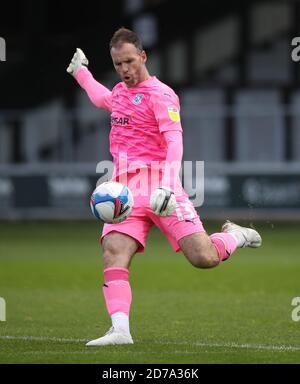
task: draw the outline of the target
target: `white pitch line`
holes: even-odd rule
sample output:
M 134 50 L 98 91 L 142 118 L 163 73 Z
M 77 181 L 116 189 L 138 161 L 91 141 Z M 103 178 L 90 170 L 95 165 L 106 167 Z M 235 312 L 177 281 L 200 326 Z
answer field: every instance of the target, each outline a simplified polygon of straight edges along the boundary
M 95 348 L 86 348 L 86 350 L 72 351 L 38 351 L 18 351 L 18 354 L 27 355 L 67 355 L 65 356 L 74 355 L 90 355 L 92 354 L 99 355 L 99 349 Z M 130 354 L 134 353 L 136 355 L 157 355 L 157 352 L 153 351 L 152 352 L 146 351 L 140 351 L 124 350 L 121 354 Z M 166 355 L 174 354 L 178 354 L 182 355 L 183 354 L 197 355 L 200 353 L 197 351 L 172 351 L 165 354 Z M 1 353 L 0 351 L 0 356 L 10 357 L 10 356 L 14 357 L 17 355 L 14 353 L 5 353 L 7 352 Z M 112 349 L 108 352 L 111 354 L 115 354 L 120 355 L 120 350 Z
M 46 337 L 40 336 L 42 337 L 36 336 L 12 336 L 8 335 L 6 336 L 0 336 L 0 339 L 5 340 L 11 340 L 30 341 L 50 341 L 61 343 L 81 343 L 89 341 L 86 339 L 59 338 L 53 337 Z
M 300 351 L 300 346 L 282 345 L 277 345 L 243 344 L 239 344 L 234 342 L 230 343 L 212 343 L 196 342 L 192 343 L 186 342 L 150 341 L 152 342 L 141 342 L 140 344 L 150 344 L 167 345 L 188 346 L 195 347 L 218 348 L 245 349 L 260 350 L 280 351 L 284 352 L 289 351 Z M 30 336 L 14 336 L 9 335 L 5 336 L 0 336 L 0 340 L 9 340 L 32 341 L 41 341 L 63 343 L 87 343 L 88 339 L 65 338 Z
M 208 347 L 215 348 L 213 347 L 221 348 L 244 349 L 266 350 L 281 351 L 300 351 L 300 346 L 280 345 L 267 345 L 245 344 L 240 344 L 232 342 L 233 343 L 207 343 L 197 342 L 193 343 L 183 342 L 177 343 L 179 342 L 166 342 L 160 344 L 178 345 Z

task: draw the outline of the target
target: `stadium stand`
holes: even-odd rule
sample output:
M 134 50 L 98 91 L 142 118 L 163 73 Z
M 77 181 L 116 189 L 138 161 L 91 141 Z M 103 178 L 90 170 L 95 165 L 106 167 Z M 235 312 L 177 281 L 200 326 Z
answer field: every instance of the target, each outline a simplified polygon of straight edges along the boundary
M 119 0 L 117 6 L 107 5 L 106 14 L 115 22 L 109 26 L 101 13 L 102 4 L 97 5 L 90 24 L 75 30 L 70 21 L 63 22 L 67 6 L 62 3 L 57 30 L 53 30 L 54 6 L 49 2 L 47 14 L 42 7 L 32 8 L 29 4 L 24 16 L 30 13 L 31 27 L 26 23 L 27 33 L 21 40 L 21 31 L 17 29 L 11 38 L 11 62 L 9 68 L 1 65 L 0 78 L 2 86 L 8 92 L 0 94 L 0 170 L 18 164 L 76 163 L 80 166 L 88 163 L 92 171 L 98 161 L 110 159 L 108 142 L 109 130 L 109 115 L 91 106 L 84 92 L 67 76 L 65 69 L 76 45 L 83 47 L 90 60 L 90 68 L 96 78 L 111 88 L 118 80 L 112 69 L 108 48 L 108 41 L 113 31 L 122 24 L 131 27 L 138 25 L 143 32 L 143 20 L 153 20 L 151 28 L 157 27 L 153 41 L 148 40 L 149 71 L 174 87 L 181 99 L 182 121 L 185 132 L 184 141 L 184 160 L 205 160 L 210 169 L 241 169 L 243 174 L 252 173 L 261 166 L 267 173 L 268 167 L 273 173 L 276 163 L 280 169 L 287 170 L 292 164 L 295 169 L 300 159 L 300 70 L 291 58 L 291 37 L 298 33 L 299 2 L 290 1 L 280 2 L 268 0 L 260 1 L 218 3 L 217 10 L 213 1 L 201 0 L 201 14 L 194 12 L 192 7 L 178 7 L 180 2 L 167 0 L 136 2 Z M 9 83 L 13 71 L 14 82 L 19 85 L 20 93 L 9 93 Z M 40 29 L 44 33 L 35 41 L 30 39 Z M 18 41 L 23 41 L 24 49 L 18 51 Z M 51 50 L 56 52 L 56 58 L 48 58 Z M 43 63 L 39 70 L 34 66 L 36 62 Z M 20 24 L 24 17 L 20 12 L 18 19 Z M 95 36 L 99 36 L 99 41 L 92 41 Z M 34 50 L 39 43 L 39 53 Z M 177 28 L 184 21 L 184 28 Z M 34 81 L 36 75 L 40 81 Z

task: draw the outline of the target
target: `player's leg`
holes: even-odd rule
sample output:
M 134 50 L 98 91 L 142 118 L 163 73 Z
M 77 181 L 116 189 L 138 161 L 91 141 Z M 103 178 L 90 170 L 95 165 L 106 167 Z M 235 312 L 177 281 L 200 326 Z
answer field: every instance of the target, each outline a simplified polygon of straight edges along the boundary
M 180 198 L 176 197 L 177 201 L 177 207 L 175 212 L 171 216 L 163 217 L 154 214 L 149 210 L 149 215 L 155 224 L 157 225 L 167 238 L 176 252 L 182 250 L 187 258 L 195 267 L 204 268 L 210 268 L 219 264 L 220 260 L 217 251 L 205 230 L 199 217 L 192 204 L 187 197 L 184 196 Z
M 183 253 L 193 266 L 200 268 L 211 268 L 217 266 L 220 262 L 225 260 L 233 254 L 237 247 L 237 240 L 230 234 L 222 232 L 223 233 L 216 233 L 209 236 L 204 232 L 199 233 L 194 233 L 185 236 L 178 240 L 178 243 Z
M 176 196 L 177 204 L 176 210 L 170 217 L 162 217 L 156 216 L 149 212 L 150 217 L 166 236 L 176 251 L 182 250 L 186 257 L 195 267 L 204 268 L 211 268 L 217 266 L 220 262 L 225 260 L 233 254 L 237 247 L 246 247 L 244 246 L 257 247 L 261 245 L 261 237 L 254 229 L 242 227 L 230 222 L 226 222 L 223 226 L 221 232 L 208 236 L 196 211 L 189 199 L 187 195 Z
M 136 240 L 125 234 L 115 232 L 111 232 L 104 237 L 102 242 L 103 250 L 104 278 L 103 293 L 107 309 L 112 321 L 112 326 L 105 336 L 98 339 L 90 341 L 86 346 L 98 346 L 114 344 L 132 344 L 133 342 L 130 332 L 129 323 L 129 316 L 132 297 L 129 279 L 129 266 L 131 261 L 139 246 Z
M 105 236 L 102 243 L 103 249 L 104 277 L 103 294 L 105 299 L 107 310 L 111 318 L 114 330 L 130 335 L 129 322 L 129 316 L 131 303 L 132 299 L 131 288 L 129 280 L 129 268 L 131 261 L 139 246 L 137 241 L 129 236 L 118 232 L 112 232 Z
M 130 335 L 129 322 L 129 316 L 132 297 L 131 288 L 129 280 L 129 266 L 131 261 L 139 246 L 137 241 L 129 236 L 121 233 L 112 232 L 105 236 L 102 243 L 103 248 L 104 278 L 103 293 L 107 309 L 112 321 L 112 325 L 115 331 L 123 333 L 131 337 Z
M 103 237 L 102 243 L 103 253 L 103 264 L 104 270 L 111 268 L 123 268 L 128 269 L 130 265 L 132 259 L 134 255 L 137 251 L 139 247 L 138 243 L 135 239 L 128 235 L 123 233 L 112 231 Z
M 131 290 L 129 278 L 129 267 L 132 259 L 136 252 L 143 252 L 152 223 L 145 215 L 142 207 L 135 207 L 131 215 L 124 221 L 118 224 L 105 224 L 101 238 L 103 250 L 104 280 L 103 293 L 107 309 L 112 321 L 112 327 L 105 336 L 87 343 L 88 346 L 98 346 L 112 344 L 132 344 L 133 342 L 130 334 L 129 323 L 129 318 L 131 302 Z
M 198 268 L 211 268 L 216 266 L 220 263 L 220 259 L 216 248 L 212 242 L 209 236 L 204 232 L 195 233 L 185 236 L 178 241 L 180 248 L 190 263 L 194 266 Z
M 229 221 L 227 221 L 222 227 L 222 232 L 216 233 L 209 236 L 205 233 L 196 233 L 188 235 L 177 241 L 181 249 L 189 261 L 195 266 L 201 268 L 209 268 L 217 266 L 221 262 L 226 260 L 234 253 L 237 248 L 251 247 L 256 248 L 260 246 L 262 242 L 262 240 L 258 232 L 254 229 L 240 226 Z

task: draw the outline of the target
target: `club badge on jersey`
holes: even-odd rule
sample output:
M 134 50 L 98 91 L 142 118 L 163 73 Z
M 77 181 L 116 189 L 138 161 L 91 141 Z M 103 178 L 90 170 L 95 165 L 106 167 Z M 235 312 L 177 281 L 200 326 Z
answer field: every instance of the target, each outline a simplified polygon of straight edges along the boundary
M 135 96 L 133 100 L 133 104 L 137 105 L 141 104 L 142 99 L 144 96 L 144 94 L 139 94 L 135 95 Z

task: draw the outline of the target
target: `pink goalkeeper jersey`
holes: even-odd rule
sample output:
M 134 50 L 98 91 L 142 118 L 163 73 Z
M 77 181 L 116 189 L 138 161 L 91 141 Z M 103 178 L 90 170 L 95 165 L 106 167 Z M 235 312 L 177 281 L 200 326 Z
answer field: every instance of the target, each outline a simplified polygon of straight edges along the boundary
M 122 82 L 118 83 L 111 92 L 95 80 L 86 68 L 81 68 L 76 75 L 76 78 L 79 83 L 87 92 L 92 102 L 98 107 L 103 108 L 111 112 L 110 150 L 114 160 L 115 169 L 114 176 L 127 171 L 123 166 L 124 164 L 128 167 L 133 161 L 134 163 L 141 162 L 141 167 L 153 165 L 153 162 L 161 162 L 166 160 L 167 150 L 166 142 L 162 133 L 165 131 L 182 131 L 179 112 L 179 101 L 178 97 L 172 89 L 153 76 L 134 87 L 129 88 Z

